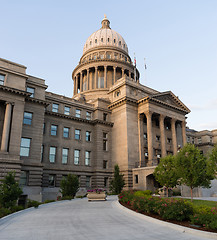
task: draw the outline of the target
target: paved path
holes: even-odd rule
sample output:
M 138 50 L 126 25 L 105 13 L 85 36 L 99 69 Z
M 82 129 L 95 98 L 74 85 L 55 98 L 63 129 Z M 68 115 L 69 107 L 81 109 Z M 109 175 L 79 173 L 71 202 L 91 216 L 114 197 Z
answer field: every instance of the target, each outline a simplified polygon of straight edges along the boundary
M 119 206 L 114 196 L 109 196 L 108 201 L 102 202 L 88 202 L 86 198 L 60 202 L 43 205 L 36 209 L 31 209 L 0 220 L 0 240 L 73 240 L 144 240 L 204 240 L 210 238 L 203 235 L 191 234 L 179 229 L 169 227 L 151 220 L 144 219 L 140 214 L 134 213 L 130 210 L 126 210 Z M 217 234 L 211 238 L 217 239 Z

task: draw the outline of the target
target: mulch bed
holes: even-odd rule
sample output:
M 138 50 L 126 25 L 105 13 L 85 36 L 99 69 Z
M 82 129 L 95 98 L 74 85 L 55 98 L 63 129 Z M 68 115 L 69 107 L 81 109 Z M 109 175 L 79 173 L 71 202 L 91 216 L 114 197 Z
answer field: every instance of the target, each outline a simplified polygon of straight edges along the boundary
M 200 226 L 197 227 L 192 225 L 189 221 L 182 221 L 182 222 L 174 220 L 165 220 L 161 217 L 158 215 L 143 213 L 141 213 L 141 214 L 160 220 L 171 223 L 183 226 L 184 227 L 192 228 L 198 230 L 209 232 L 217 233 L 217 230 L 213 230 L 209 229 L 209 230 L 204 227 Z M 132 207 L 126 204 L 118 202 L 121 204 L 121 205 L 131 210 L 136 212 Z

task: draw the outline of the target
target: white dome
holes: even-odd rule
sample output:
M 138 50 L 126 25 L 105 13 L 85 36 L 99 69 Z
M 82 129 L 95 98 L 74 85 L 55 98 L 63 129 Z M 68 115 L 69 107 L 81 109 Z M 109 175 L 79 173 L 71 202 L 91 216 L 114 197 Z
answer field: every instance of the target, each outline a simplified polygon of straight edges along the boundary
M 128 54 L 128 48 L 126 43 L 122 36 L 118 33 L 110 28 L 109 23 L 110 23 L 108 19 L 105 17 L 102 21 L 102 28 L 92 34 L 87 40 L 84 46 L 83 50 L 83 54 L 90 49 L 93 48 L 101 46 L 112 46 L 120 48 Z

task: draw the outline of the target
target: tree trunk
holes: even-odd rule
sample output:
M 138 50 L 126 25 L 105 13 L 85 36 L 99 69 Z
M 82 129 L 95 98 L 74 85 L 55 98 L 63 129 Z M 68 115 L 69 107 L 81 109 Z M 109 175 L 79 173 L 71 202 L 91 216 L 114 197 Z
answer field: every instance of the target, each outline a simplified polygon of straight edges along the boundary
M 168 186 L 166 189 L 166 193 L 167 197 L 169 197 L 168 192 Z
M 193 202 L 193 188 L 191 186 L 191 202 Z

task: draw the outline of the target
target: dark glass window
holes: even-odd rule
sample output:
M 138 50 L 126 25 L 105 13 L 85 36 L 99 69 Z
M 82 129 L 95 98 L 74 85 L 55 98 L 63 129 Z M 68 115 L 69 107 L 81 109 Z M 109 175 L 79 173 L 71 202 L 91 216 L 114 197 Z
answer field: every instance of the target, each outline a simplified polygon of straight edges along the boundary
M 69 138 L 69 128 L 68 127 L 64 127 L 63 130 L 63 137 L 65 138 Z
M 32 122 L 32 118 L 33 114 L 29 112 L 24 112 L 23 124 L 30 125 L 31 125 Z
M 54 163 L 55 162 L 56 154 L 56 147 L 50 147 L 49 158 L 50 163 Z
M 58 126 L 56 125 L 51 125 L 51 136 L 57 136 L 57 130 Z
M 0 85 L 4 85 L 5 77 L 5 75 L 0 74 Z
M 80 140 L 81 130 L 77 129 L 75 129 L 75 138 L 76 140 Z
M 87 131 L 86 132 L 86 141 L 91 141 L 91 132 Z
M 28 157 L 29 155 L 30 149 L 30 145 L 31 139 L 29 138 L 21 138 L 21 143 L 20 152 L 20 156 L 23 156 Z

